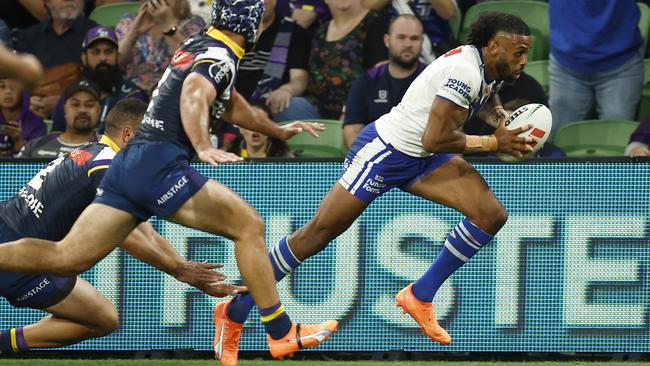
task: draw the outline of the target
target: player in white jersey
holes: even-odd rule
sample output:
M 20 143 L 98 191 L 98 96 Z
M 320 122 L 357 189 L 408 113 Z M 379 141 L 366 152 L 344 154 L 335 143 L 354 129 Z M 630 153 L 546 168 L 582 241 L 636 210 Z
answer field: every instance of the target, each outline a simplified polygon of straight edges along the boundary
M 517 136 L 532 126 L 510 131 L 503 126 L 507 116 L 495 98 L 495 93 L 503 81 L 517 79 L 528 61 L 527 53 L 531 46 L 530 32 L 526 24 L 518 17 L 501 13 L 485 13 L 470 27 L 469 44 L 452 50 L 429 65 L 412 83 L 399 105 L 375 122 L 365 127 L 354 142 L 346 159 L 343 175 L 326 196 L 311 221 L 287 238 L 283 238 L 271 251 L 270 257 L 278 281 L 307 258 L 321 251 L 328 243 L 346 230 L 373 200 L 394 187 L 461 211 L 467 217 L 453 229 L 437 259 L 422 277 L 399 292 L 396 297 L 398 305 L 411 315 L 429 337 L 443 345 L 449 344 L 451 339 L 447 332 L 437 323 L 432 304 L 433 297 L 441 284 L 494 236 L 507 220 L 507 212 L 477 171 L 457 153 L 483 151 L 511 153 L 517 157 L 530 150 L 529 139 Z M 217 308 L 222 309 L 227 334 L 235 334 L 247 317 L 252 301 L 248 295 L 239 295 L 229 302 L 218 304 Z M 469 136 L 462 132 L 462 124 L 475 112 L 497 128 L 492 136 Z M 231 336 L 223 347 L 230 352 L 237 352 L 238 336 Z

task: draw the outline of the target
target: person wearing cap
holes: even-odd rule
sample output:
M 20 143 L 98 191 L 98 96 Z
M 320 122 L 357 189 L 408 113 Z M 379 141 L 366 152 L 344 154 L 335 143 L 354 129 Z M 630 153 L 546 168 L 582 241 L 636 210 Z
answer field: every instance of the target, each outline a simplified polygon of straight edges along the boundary
M 108 27 L 98 26 L 88 31 L 82 44 L 81 60 L 82 64 L 82 71 L 86 79 L 90 80 L 99 86 L 100 90 L 101 109 L 97 132 L 102 135 L 104 131 L 104 122 L 108 113 L 117 102 L 126 98 L 133 98 L 148 102 L 148 94 L 132 82 L 124 78 L 123 74 L 118 65 L 118 40 L 114 30 Z M 52 132 L 61 132 L 65 130 L 66 124 L 64 114 L 64 98 L 61 98 L 52 117 Z
M 83 79 L 70 84 L 63 93 L 66 125 L 66 130 L 62 133 L 53 133 L 30 141 L 20 151 L 17 156 L 21 158 L 54 158 L 62 156 L 89 142 L 96 141 L 95 131 L 99 119 L 100 109 L 100 101 L 99 88 L 91 81 Z
M 224 119 L 241 127 L 283 140 L 305 131 L 315 136 L 325 128 L 320 123 L 295 122 L 281 126 L 270 120 L 266 114 L 253 108 L 233 87 L 237 72 L 237 66 L 247 46 L 254 44 L 264 8 L 263 0 L 214 0 L 211 27 L 187 39 L 175 53 L 152 96 L 138 133 L 114 158 L 101 183 L 95 201 L 83 211 L 67 235 L 57 242 L 28 238 L 0 245 L 0 270 L 22 272 L 36 271 L 49 273 L 81 271 L 110 253 L 137 225 L 155 215 L 176 223 L 224 237 L 234 242 L 236 260 L 244 283 L 252 295 L 247 298 L 257 305 L 264 326 L 271 355 L 276 358 L 290 357 L 301 348 L 315 347 L 331 337 L 338 327 L 338 321 L 329 320 L 317 325 L 293 323 L 281 303 L 276 286 L 279 263 L 270 261 L 266 248 L 264 223 L 259 213 L 236 193 L 217 181 L 204 176 L 189 164 L 194 157 L 211 165 L 243 161 L 240 157 L 213 147 L 208 130 L 211 117 Z M 220 336 L 239 342 L 238 335 L 244 325 L 229 318 L 226 303 L 221 303 L 213 310 L 216 328 L 214 344 L 215 354 L 225 365 L 237 364 L 237 347 Z

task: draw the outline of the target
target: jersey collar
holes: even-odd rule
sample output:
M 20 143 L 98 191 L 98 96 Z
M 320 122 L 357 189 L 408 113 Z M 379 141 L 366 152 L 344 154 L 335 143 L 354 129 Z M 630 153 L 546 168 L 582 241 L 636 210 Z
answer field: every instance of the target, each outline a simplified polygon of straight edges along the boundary
M 103 135 L 100 140 L 99 143 L 104 144 L 108 146 L 117 153 L 118 152 L 122 149 L 110 138 L 106 135 Z
M 215 27 L 211 26 L 207 31 L 207 35 L 223 43 L 230 48 L 232 52 L 236 55 L 238 59 L 242 58 L 245 52 L 245 50 L 230 38 L 224 33 L 220 31 Z

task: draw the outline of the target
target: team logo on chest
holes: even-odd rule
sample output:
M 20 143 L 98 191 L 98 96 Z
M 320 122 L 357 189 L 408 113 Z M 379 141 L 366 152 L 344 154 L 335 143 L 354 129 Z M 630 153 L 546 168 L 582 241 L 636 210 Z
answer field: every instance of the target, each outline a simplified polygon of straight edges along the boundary
M 388 103 L 388 94 L 387 90 L 378 90 L 378 97 L 373 101 L 376 103 Z

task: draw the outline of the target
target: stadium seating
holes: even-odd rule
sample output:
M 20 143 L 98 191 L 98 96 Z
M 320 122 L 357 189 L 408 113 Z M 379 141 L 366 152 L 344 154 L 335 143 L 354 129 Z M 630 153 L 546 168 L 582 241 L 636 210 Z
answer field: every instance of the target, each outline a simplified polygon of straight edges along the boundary
M 644 59 L 644 77 L 643 86 L 641 94 L 641 98 L 638 109 L 637 116 L 637 120 L 642 120 L 650 111 L 650 59 Z
M 342 122 L 337 120 L 305 120 L 305 122 L 317 122 L 325 124 L 325 131 L 319 132 L 319 138 L 315 138 L 305 132 L 293 137 L 287 141 L 287 143 L 296 157 L 318 158 L 325 157 L 345 157 L 347 153 L 343 140 L 342 129 Z
M 536 61 L 532 61 L 528 63 L 524 70 L 524 72 L 534 78 L 542 87 L 547 97 L 548 97 L 549 93 L 549 73 L 548 69 L 549 65 L 549 60 L 538 60 Z
M 454 40 L 458 40 L 458 38 L 461 26 L 462 20 L 462 15 L 461 11 L 457 7 L 456 13 L 453 17 L 448 20 L 452 33 L 453 38 Z
M 94 8 L 89 17 L 92 20 L 103 26 L 114 28 L 124 14 L 133 12 L 134 13 L 138 11 L 140 4 L 139 2 L 121 2 L 117 3 L 107 4 Z
M 548 59 L 549 51 L 549 27 L 548 4 L 545 2 L 533 0 L 502 0 L 498 1 L 491 1 L 478 3 L 470 7 L 464 15 L 461 29 L 458 40 L 462 44 L 466 43 L 467 37 L 470 26 L 478 17 L 480 13 L 491 11 L 503 12 L 515 15 L 523 19 L 528 25 L 531 30 L 531 34 L 533 38 L 533 47 L 529 55 L 529 61 Z
M 554 141 L 555 145 L 566 153 L 570 157 L 603 156 L 623 156 L 631 134 L 637 127 L 639 123 L 635 121 L 619 120 L 586 120 L 568 124 L 561 127 L 558 131 Z

